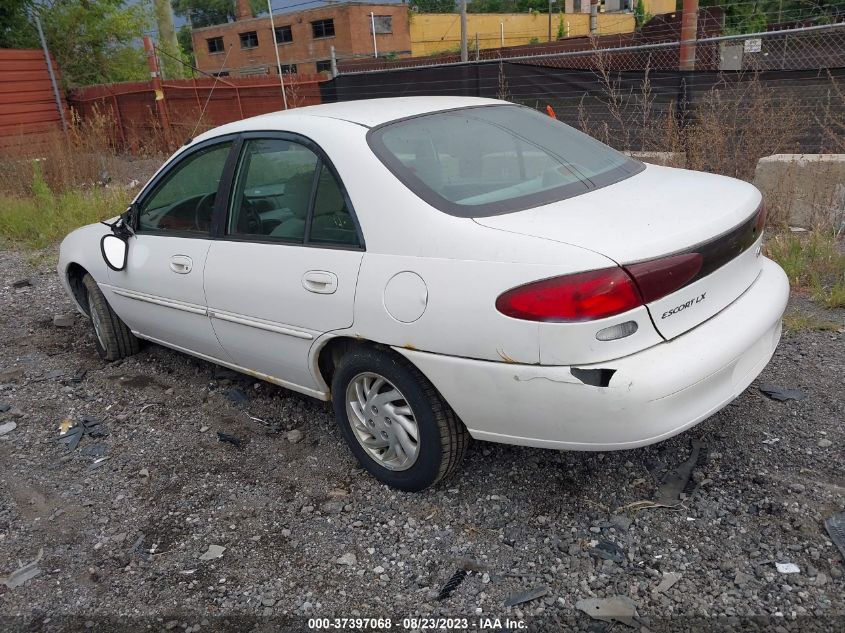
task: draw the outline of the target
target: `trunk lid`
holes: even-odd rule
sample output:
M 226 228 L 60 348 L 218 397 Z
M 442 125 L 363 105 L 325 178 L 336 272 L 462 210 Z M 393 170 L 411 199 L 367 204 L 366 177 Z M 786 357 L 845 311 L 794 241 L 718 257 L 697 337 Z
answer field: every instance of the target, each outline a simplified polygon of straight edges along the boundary
M 680 335 L 716 314 L 736 299 L 753 283 L 760 271 L 760 233 L 754 219 L 762 197 L 756 187 L 741 181 L 716 175 L 649 165 L 644 171 L 621 182 L 563 201 L 524 211 L 474 219 L 477 223 L 490 228 L 571 244 L 605 255 L 623 267 L 684 252 L 701 252 L 703 263 L 700 273 L 687 285 L 646 305 L 659 333 L 667 339 Z

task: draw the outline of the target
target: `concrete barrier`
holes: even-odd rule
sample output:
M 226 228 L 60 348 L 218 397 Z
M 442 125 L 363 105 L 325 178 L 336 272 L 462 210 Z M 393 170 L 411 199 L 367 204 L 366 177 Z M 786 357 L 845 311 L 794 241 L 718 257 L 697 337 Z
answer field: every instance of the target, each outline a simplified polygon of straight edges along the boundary
M 753 182 L 764 194 L 769 215 L 772 222 L 807 228 L 819 225 L 840 227 L 845 219 L 845 154 L 777 154 L 761 158 L 757 165 Z

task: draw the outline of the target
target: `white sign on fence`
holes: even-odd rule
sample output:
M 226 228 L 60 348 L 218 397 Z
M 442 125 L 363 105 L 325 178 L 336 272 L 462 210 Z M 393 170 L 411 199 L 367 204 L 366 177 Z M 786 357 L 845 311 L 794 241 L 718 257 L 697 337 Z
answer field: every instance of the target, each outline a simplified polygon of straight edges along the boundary
M 759 38 L 754 38 L 750 39 L 744 40 L 744 53 L 753 53 L 761 51 L 762 44 L 762 40 Z

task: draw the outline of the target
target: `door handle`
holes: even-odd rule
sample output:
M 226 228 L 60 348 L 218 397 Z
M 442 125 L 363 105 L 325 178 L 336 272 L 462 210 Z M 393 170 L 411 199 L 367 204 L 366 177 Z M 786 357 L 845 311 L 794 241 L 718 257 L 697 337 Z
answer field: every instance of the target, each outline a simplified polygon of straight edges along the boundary
M 305 289 L 311 292 L 322 294 L 332 294 L 337 290 L 338 282 L 337 276 L 333 273 L 326 271 L 313 270 L 305 273 L 302 278 L 302 284 Z
M 191 272 L 192 268 L 192 261 L 190 257 L 182 255 L 173 255 L 170 260 L 170 269 L 177 274 L 187 274 Z

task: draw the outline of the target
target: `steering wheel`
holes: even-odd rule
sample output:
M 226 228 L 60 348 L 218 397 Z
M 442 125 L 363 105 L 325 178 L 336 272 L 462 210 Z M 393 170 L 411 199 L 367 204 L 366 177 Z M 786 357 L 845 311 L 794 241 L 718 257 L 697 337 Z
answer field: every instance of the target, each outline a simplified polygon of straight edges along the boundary
M 207 231 L 210 227 L 210 222 L 211 212 L 213 209 L 214 200 L 216 196 L 216 192 L 212 192 L 202 196 L 199 200 L 194 211 L 194 230 L 199 231 Z M 208 214 L 208 221 L 203 216 L 204 208 L 210 203 L 211 208 Z
M 238 219 L 238 232 L 254 235 L 258 235 L 263 234 L 263 221 L 253 202 L 244 197 L 241 204 L 241 213 Z

